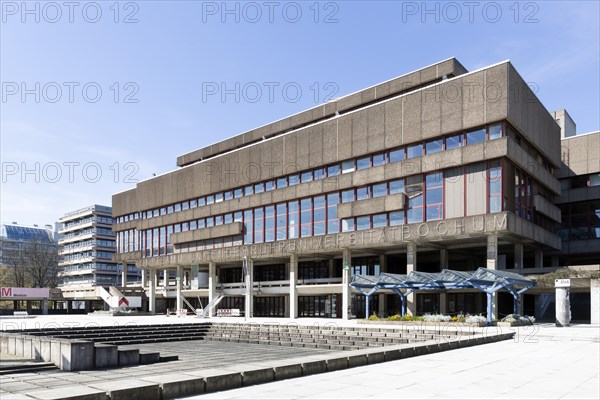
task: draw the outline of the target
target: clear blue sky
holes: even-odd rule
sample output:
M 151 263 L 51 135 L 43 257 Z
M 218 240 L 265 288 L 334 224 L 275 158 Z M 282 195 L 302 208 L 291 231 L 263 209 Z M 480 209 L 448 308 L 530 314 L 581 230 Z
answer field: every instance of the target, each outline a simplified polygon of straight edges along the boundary
M 222 2 L 178 1 L 149 1 L 121 2 L 114 8 L 114 1 L 78 2 L 71 9 L 59 2 L 60 10 L 43 2 L 27 2 L 28 14 L 20 2 L 2 1 L 1 46 L 0 57 L 2 96 L 0 115 L 2 176 L 0 220 L 28 224 L 52 223 L 66 212 L 95 203 L 110 205 L 112 194 L 134 186 L 126 177 L 140 180 L 175 169 L 176 156 L 313 106 L 331 96 L 338 97 L 455 55 L 469 71 L 509 58 L 525 79 L 537 88 L 537 94 L 549 110 L 566 108 L 576 122 L 579 134 L 599 129 L 600 13 L 598 1 L 479 2 L 470 9 L 469 2 L 427 2 L 428 14 L 420 2 L 341 1 L 337 2 L 229 2 L 227 14 Z M 232 90 L 239 81 L 240 97 L 209 94 L 223 83 Z

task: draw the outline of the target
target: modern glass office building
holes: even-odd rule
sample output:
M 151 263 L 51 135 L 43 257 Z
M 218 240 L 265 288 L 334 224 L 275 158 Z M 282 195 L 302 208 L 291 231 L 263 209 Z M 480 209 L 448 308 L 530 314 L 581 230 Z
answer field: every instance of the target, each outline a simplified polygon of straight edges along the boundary
M 445 268 L 470 272 L 480 267 L 528 273 L 542 273 L 575 263 L 597 264 L 600 253 L 600 194 L 596 191 L 600 169 L 600 133 L 561 138 L 571 129 L 564 111 L 549 113 L 509 61 L 468 72 L 454 57 L 178 157 L 178 170 L 138 183 L 136 187 L 113 196 L 118 262 L 133 262 L 142 269 L 151 311 L 160 311 L 157 301 L 171 308 L 182 309 L 183 297 L 198 298 L 204 303 L 224 295 L 218 308 L 238 308 L 253 316 L 322 317 L 341 318 L 364 317 L 364 296 L 353 293 L 348 284 L 354 274 L 437 272 Z M 410 313 L 443 312 L 483 312 L 486 300 L 482 294 L 466 290 L 456 292 L 433 291 L 408 297 Z M 396 295 L 383 293 L 376 298 L 373 309 L 380 314 L 398 314 L 401 304 Z M 571 194 L 561 193 L 568 180 L 568 190 L 587 189 L 585 211 L 572 205 Z M 512 313 L 512 299 L 495 298 L 495 314 Z M 577 164 L 579 140 L 586 136 L 586 167 Z M 571 245 L 580 238 L 579 223 L 586 221 L 585 239 L 592 247 Z M 162 291 L 157 276 L 161 271 L 175 271 L 176 281 L 164 281 Z M 535 311 L 535 294 L 523 305 Z M 564 142 L 574 149 L 565 161 Z

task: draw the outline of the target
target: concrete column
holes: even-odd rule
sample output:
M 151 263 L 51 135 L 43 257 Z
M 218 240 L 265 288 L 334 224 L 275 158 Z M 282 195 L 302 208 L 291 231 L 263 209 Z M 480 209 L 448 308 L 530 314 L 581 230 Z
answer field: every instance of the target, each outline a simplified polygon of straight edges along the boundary
M 378 297 L 379 303 L 378 312 L 378 316 L 382 317 L 386 314 L 387 308 L 387 298 L 385 294 L 379 294 Z M 381 269 L 381 272 L 387 272 L 387 268 L 386 259 L 385 255 L 380 255 L 379 257 L 379 261 Z
M 350 269 L 352 264 L 351 261 L 351 249 L 343 249 L 343 256 L 342 287 L 342 319 L 347 321 L 350 317 L 351 311 L 351 297 L 350 284 L 351 278 Z
M 289 268 L 290 271 L 289 276 L 289 318 L 298 318 L 298 295 L 297 290 L 298 268 L 298 258 L 296 254 L 292 254 L 290 257 Z
M 147 285 L 147 270 L 145 269 L 141 269 L 141 282 L 142 288 L 145 288 Z
M 169 272 L 166 268 L 163 272 L 163 286 L 168 286 L 169 280 Z
M 495 270 L 498 269 L 498 240 L 497 235 L 493 234 L 489 234 L 491 235 L 487 235 L 487 252 L 486 268 Z
M 176 304 L 177 312 L 178 312 L 183 309 L 182 289 L 183 277 L 183 269 L 181 265 L 177 265 L 176 286 L 176 291 L 177 295 Z
M 591 325 L 600 325 L 600 279 L 591 279 L 591 294 L 590 292 L 591 298 Z
M 535 255 L 535 263 L 534 267 L 537 268 L 543 268 L 543 250 L 541 249 L 536 249 L 534 253 Z
M 122 273 L 121 271 L 122 278 L 121 276 L 122 283 L 122 287 L 127 287 L 127 264 L 126 262 L 122 262 Z
M 556 307 L 556 326 L 561 327 L 569 327 L 571 318 L 570 299 L 570 288 L 566 287 L 560 287 L 555 289 L 556 293 L 555 297 L 556 301 L 555 303 Z
M 446 249 L 440 249 L 440 270 L 447 269 L 448 267 L 448 250 Z
M 217 298 L 216 287 L 217 280 L 216 273 L 216 262 L 209 262 L 208 285 L 208 297 L 209 304 L 215 299 Z M 210 312 L 211 317 L 215 316 L 215 307 L 213 307 Z M 197 277 L 196 279 L 196 286 L 197 284 Z
M 407 268 L 406 272 L 408 276 L 412 271 L 417 271 L 417 248 L 416 243 L 407 243 Z M 414 292 L 406 296 L 407 304 L 407 313 L 411 315 L 416 315 L 417 312 L 416 307 L 416 294 Z
M 149 272 L 150 272 L 149 287 L 148 294 L 149 292 L 148 309 L 149 313 L 154 314 L 156 311 L 156 291 L 157 273 L 156 269 L 150 269 Z
M 515 243 L 514 248 L 514 268 L 517 269 L 522 269 L 523 267 L 523 244 L 521 243 Z
M 247 318 L 251 318 L 253 315 L 253 259 L 247 259 L 247 265 L 245 281 L 246 285 L 245 304 L 245 314 Z
M 193 290 L 197 290 L 199 286 L 198 278 L 199 270 L 199 265 L 195 264 L 191 266 L 191 272 L 190 276 L 191 282 L 190 288 Z
M 440 314 L 446 314 L 447 312 L 447 294 L 446 292 L 442 292 L 439 296 L 439 310 Z
M 492 234 L 487 236 L 487 257 L 486 268 L 489 269 L 496 270 L 498 267 L 498 238 L 496 234 Z M 492 298 L 492 317 L 498 320 L 498 308 L 497 304 L 498 302 L 497 293 L 493 293 Z

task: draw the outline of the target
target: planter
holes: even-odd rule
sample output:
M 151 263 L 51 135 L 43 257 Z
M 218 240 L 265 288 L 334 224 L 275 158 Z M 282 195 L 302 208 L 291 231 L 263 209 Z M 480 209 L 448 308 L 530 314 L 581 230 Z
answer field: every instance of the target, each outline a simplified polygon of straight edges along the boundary
M 389 325 L 406 325 L 437 326 L 464 326 L 483 327 L 487 326 L 487 323 L 471 323 L 454 321 L 442 322 L 436 322 L 414 321 L 401 321 L 379 320 L 374 320 L 361 319 L 357 320 L 358 324 L 366 324 Z
M 499 322 L 498 321 L 497 326 L 502 327 L 516 327 L 527 326 L 531 326 L 534 324 L 530 322 L 516 321 L 514 322 Z

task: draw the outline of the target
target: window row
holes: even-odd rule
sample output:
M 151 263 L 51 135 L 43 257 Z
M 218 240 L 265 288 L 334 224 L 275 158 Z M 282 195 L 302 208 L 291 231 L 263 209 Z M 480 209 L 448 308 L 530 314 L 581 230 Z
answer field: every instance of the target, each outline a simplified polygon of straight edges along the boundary
M 118 232 L 119 252 L 137 251 L 138 245 L 145 257 L 239 245 L 269 242 L 383 227 L 439 220 L 444 218 L 445 206 L 444 179 L 454 180 L 455 176 L 445 177 L 444 171 L 431 172 L 331 193 L 224 214 L 151 229 L 144 231 L 141 236 L 134 230 Z M 400 193 L 404 194 L 404 205 L 399 201 L 398 208 L 392 212 L 342 219 L 338 218 L 338 208 L 340 204 L 376 198 Z M 240 221 L 243 225 L 243 234 L 239 237 L 211 240 L 179 245 L 175 251 L 169 237 L 174 233 L 207 228 Z M 485 186 L 487 203 L 481 212 L 499 212 L 503 210 L 502 175 L 502 165 L 500 161 L 493 161 L 483 165 L 482 172 L 484 176 L 481 180 Z M 468 180 L 460 177 L 466 186 Z
M 244 186 L 228 191 L 221 192 L 177 203 L 148 211 L 132 213 L 124 216 L 117 217 L 117 223 L 127 222 L 131 220 L 146 219 L 157 217 L 208 205 L 296 185 L 382 165 L 401 161 L 477 143 L 502 138 L 507 127 L 503 122 L 490 125 L 458 133 L 449 134 L 438 138 L 409 145 L 386 151 L 360 157 L 290 175 L 268 181 Z

